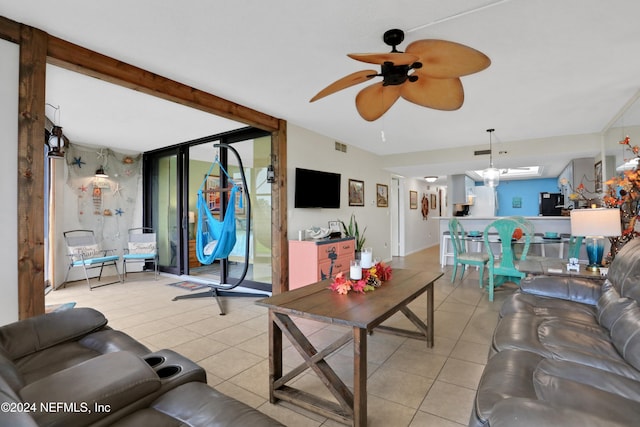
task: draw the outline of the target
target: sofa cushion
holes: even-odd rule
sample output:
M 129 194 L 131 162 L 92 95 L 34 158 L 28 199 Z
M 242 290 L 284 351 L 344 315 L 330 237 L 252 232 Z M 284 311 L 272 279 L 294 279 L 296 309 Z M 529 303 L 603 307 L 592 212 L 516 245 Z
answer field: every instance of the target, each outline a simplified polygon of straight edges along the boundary
M 520 292 L 516 292 L 506 299 L 501 307 L 500 314 L 501 317 L 511 314 L 518 313 L 527 313 L 531 315 L 548 318 L 553 317 L 558 317 L 592 324 L 596 324 L 596 310 L 594 306 L 561 299 L 541 296 Z
M 520 283 L 520 288 L 522 292 L 529 294 L 562 299 L 595 306 L 597 301 L 600 296 L 602 281 L 576 277 L 548 276 L 536 276 L 522 279 Z
M 75 340 L 106 326 L 108 320 L 99 312 L 89 308 L 73 308 L 73 309 L 50 313 L 29 318 L 0 327 L 0 344 L 13 360 L 20 358 L 67 341 Z
M 149 408 L 137 411 L 113 424 L 114 427 L 132 427 L 143 426 L 166 427 L 188 426 L 193 427 L 223 426 L 228 427 L 274 427 L 283 425 L 267 416 L 243 403 L 223 394 L 203 383 L 191 382 L 180 386 L 164 394 L 152 403 Z
M 40 410 L 33 413 L 33 417 L 39 425 L 55 426 L 88 425 L 112 413 L 119 411 L 159 390 L 161 386 L 161 380 L 153 369 L 139 356 L 123 351 L 102 355 L 53 374 L 25 386 L 19 393 L 22 400 L 36 405 L 40 408 L 41 404 L 58 403 L 68 404 L 73 410 L 59 410 L 56 405 L 54 411 Z M 96 410 L 98 404 L 106 410 Z
M 565 408 L 559 408 L 552 406 L 549 402 L 545 402 L 526 399 L 512 398 L 497 403 L 493 411 L 488 424 L 492 427 L 531 427 L 546 426 L 579 427 L 626 427 L 627 423 L 620 423 L 612 421 L 607 414 L 588 414 L 580 410 Z
M 640 401 L 640 379 L 629 378 L 618 374 L 587 366 L 579 363 L 549 359 L 545 359 L 539 363 L 536 369 L 536 374 L 543 374 L 574 381 L 610 393 L 618 395 L 630 400 Z
M 537 365 L 545 358 L 537 354 L 525 351 L 513 350 L 506 350 L 495 355 L 489 359 L 478 386 L 475 405 L 475 416 L 483 422 L 488 419 L 495 404 L 506 398 L 517 397 L 532 399 L 537 399 L 532 380 Z
M 622 314 L 625 310 L 629 309 L 632 305 L 637 305 L 636 301 L 630 298 L 621 297 L 617 289 L 616 289 L 608 279 L 603 286 L 603 291 L 597 305 L 598 312 L 597 317 L 599 324 L 609 330 Z
M 546 358 L 572 361 L 629 377 L 640 379 L 640 373 L 623 358 L 611 341 L 608 331 L 598 325 L 590 325 L 586 323 L 557 318 L 542 318 L 523 313 L 518 313 L 501 318 L 494 332 L 492 350 L 494 354 L 507 350 L 521 350 L 533 352 Z
M 567 408 L 598 416 L 605 414 L 609 420 L 631 426 L 637 425 L 637 421 L 640 417 L 640 405 L 638 401 L 628 399 L 620 395 L 604 391 L 581 383 L 577 381 L 548 374 L 541 370 L 536 370 L 533 381 L 538 399 L 548 402 L 556 408 Z
M 637 370 L 640 370 L 640 307 L 634 301 L 634 305 L 625 310 L 619 318 L 613 325 L 611 329 L 611 336 L 613 344 L 618 350 L 624 359 Z
M 103 354 L 125 350 L 141 356 L 149 353 L 149 349 L 122 332 L 109 329 L 104 329 L 85 336 L 81 340 L 65 342 L 28 355 L 14 361 L 15 365 L 21 374 L 23 384 L 27 384 L 59 371 L 73 366 Z
M 628 297 L 640 302 L 640 239 L 633 239 L 627 243 L 618 253 L 609 268 L 608 273 L 608 278 L 618 291 L 621 296 Z

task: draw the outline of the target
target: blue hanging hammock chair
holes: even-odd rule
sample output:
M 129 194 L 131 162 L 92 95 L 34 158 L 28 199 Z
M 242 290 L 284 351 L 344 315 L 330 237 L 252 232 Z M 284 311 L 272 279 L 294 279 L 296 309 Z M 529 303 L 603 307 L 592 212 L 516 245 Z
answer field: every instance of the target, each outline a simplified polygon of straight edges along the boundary
M 197 205 L 198 217 L 196 233 L 196 254 L 200 263 L 207 265 L 212 264 L 215 260 L 228 258 L 236 243 L 236 223 L 235 210 L 237 193 L 241 189 L 233 180 L 219 162 L 217 156 L 198 191 L 197 198 Z M 205 197 L 203 189 L 208 177 L 216 164 L 227 177 L 230 185 L 228 202 L 224 211 L 224 217 L 220 220 L 216 219 L 212 213 Z M 242 208 L 243 199 L 241 194 L 238 207 Z M 227 190 L 212 190 L 222 192 Z M 221 194 L 220 200 L 224 200 Z

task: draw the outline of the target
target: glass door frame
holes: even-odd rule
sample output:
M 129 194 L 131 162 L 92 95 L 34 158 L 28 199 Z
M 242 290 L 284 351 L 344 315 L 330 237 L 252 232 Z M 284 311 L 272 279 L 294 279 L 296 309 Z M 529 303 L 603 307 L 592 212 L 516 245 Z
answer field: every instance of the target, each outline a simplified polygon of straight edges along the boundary
M 160 270 L 172 274 L 183 275 L 188 273 L 189 254 L 188 249 L 189 233 L 188 220 L 189 202 L 188 198 L 189 186 L 189 147 L 207 143 L 211 143 L 213 150 L 213 144 L 218 143 L 231 144 L 266 136 L 273 137 L 271 133 L 263 130 L 251 127 L 247 127 L 236 130 L 188 141 L 149 152 L 143 153 L 143 226 L 152 226 L 154 220 L 152 207 L 153 199 L 151 184 L 151 175 L 153 171 L 150 165 L 158 158 L 173 154 L 177 155 L 177 188 L 176 188 L 178 203 L 176 224 L 180 224 L 180 231 L 178 235 L 177 261 L 176 266 L 160 266 Z M 223 262 L 220 280 L 224 284 L 229 279 L 226 266 Z M 225 168 L 227 160 L 226 150 L 221 149 L 220 160 Z M 259 288 L 264 288 L 264 284 L 255 282 L 258 286 L 263 285 Z M 246 280 L 249 284 L 252 280 Z

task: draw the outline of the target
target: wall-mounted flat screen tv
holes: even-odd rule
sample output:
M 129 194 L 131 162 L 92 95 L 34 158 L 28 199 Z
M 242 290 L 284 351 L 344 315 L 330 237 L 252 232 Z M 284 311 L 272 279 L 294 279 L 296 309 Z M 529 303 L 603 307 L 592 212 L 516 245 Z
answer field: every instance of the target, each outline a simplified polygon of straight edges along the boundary
M 300 168 L 296 168 L 295 173 L 295 208 L 340 208 L 340 199 L 341 175 L 337 173 L 326 172 Z

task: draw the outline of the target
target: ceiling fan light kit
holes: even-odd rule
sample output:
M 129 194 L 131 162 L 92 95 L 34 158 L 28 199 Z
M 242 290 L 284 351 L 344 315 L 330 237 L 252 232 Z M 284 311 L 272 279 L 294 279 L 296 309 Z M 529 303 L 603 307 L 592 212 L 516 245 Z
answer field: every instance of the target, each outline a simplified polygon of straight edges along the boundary
M 356 96 L 356 107 L 361 117 L 368 121 L 374 121 L 380 117 L 401 97 L 408 101 L 424 107 L 440 110 L 449 111 L 460 109 L 464 101 L 464 93 L 460 77 L 478 72 L 488 67 L 492 63 L 486 55 L 470 47 L 454 42 L 433 39 L 417 40 L 408 45 L 405 52 L 398 51 L 397 47 L 404 39 L 404 31 L 397 29 L 392 29 L 385 32 L 382 40 L 393 49 L 388 53 L 361 53 L 347 54 L 350 58 L 367 63 L 380 65 L 380 72 L 373 70 L 363 70 L 348 75 L 334 82 L 322 90 L 309 101 L 312 102 L 339 91 L 364 82 L 376 77 L 383 77 L 382 81 L 362 89 Z

